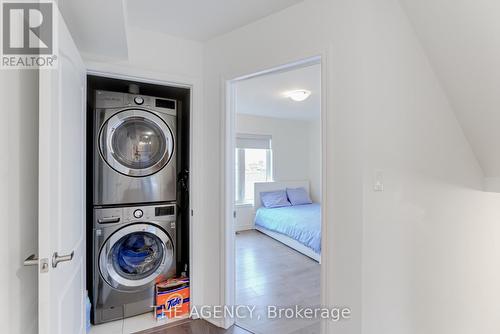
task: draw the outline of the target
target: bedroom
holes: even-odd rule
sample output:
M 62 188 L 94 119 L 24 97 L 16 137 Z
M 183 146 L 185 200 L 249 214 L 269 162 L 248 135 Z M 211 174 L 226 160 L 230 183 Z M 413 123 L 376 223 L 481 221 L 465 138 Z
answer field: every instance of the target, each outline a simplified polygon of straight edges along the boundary
M 319 325 L 319 321 L 311 320 L 270 319 L 265 316 L 265 305 L 293 305 L 312 306 L 320 304 L 321 198 L 321 68 L 316 58 L 307 62 L 236 81 L 234 85 L 234 153 L 235 259 L 235 299 L 237 305 L 255 305 L 255 315 L 242 317 L 236 320 L 240 326 L 256 333 L 274 329 L 286 333 L 301 329 L 312 329 Z

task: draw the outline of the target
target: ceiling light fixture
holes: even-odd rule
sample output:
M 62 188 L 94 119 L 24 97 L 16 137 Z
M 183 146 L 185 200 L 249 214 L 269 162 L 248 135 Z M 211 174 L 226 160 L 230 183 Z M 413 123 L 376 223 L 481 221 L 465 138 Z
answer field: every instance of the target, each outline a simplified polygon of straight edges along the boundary
M 292 91 L 285 93 L 285 95 L 294 101 L 296 101 L 298 102 L 306 100 L 311 94 L 311 92 L 307 90 L 295 90 L 293 91 Z

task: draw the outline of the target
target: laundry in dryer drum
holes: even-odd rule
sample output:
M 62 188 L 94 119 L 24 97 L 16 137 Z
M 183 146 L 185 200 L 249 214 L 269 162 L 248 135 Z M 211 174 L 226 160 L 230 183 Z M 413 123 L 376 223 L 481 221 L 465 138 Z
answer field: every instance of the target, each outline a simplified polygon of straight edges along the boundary
M 175 278 L 156 284 L 156 318 L 159 319 L 169 318 L 170 319 L 182 317 L 189 314 L 190 310 L 190 299 L 189 278 L 185 277 Z

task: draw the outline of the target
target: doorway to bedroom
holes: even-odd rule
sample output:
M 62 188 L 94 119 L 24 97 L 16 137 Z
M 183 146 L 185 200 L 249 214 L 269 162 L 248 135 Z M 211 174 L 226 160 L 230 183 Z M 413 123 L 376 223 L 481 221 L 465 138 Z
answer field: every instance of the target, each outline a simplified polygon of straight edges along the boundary
M 297 306 L 314 308 L 320 306 L 321 220 L 321 152 L 322 134 L 321 117 L 321 65 L 319 57 L 233 81 L 230 85 L 230 104 L 232 128 L 227 138 L 235 158 L 227 169 L 233 179 L 233 224 L 231 231 L 234 237 L 234 304 L 246 306 L 250 309 L 243 317 L 236 317 L 235 321 L 239 326 L 256 333 L 293 333 L 297 331 L 320 333 L 320 319 L 301 319 L 290 313 L 282 317 L 274 317 L 269 312 L 270 308 L 293 309 Z

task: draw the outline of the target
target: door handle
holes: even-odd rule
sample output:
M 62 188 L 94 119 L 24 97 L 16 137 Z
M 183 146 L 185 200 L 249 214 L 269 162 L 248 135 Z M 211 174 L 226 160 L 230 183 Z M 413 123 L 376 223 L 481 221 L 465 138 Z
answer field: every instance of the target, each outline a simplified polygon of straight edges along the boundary
M 34 254 L 32 254 L 24 260 L 23 265 L 26 266 L 38 266 L 39 262 L 39 261 L 38 257 Z
M 26 266 L 40 266 L 40 272 L 43 273 L 47 273 L 49 267 L 48 263 L 48 259 L 46 258 L 39 259 L 35 254 L 31 254 L 29 257 L 24 260 L 23 265 Z
M 54 253 L 52 259 L 52 267 L 55 268 L 57 267 L 58 263 L 63 262 L 71 261 L 72 260 L 74 255 L 74 251 L 71 252 L 71 253 L 67 255 L 63 255 L 59 256 L 57 252 Z

